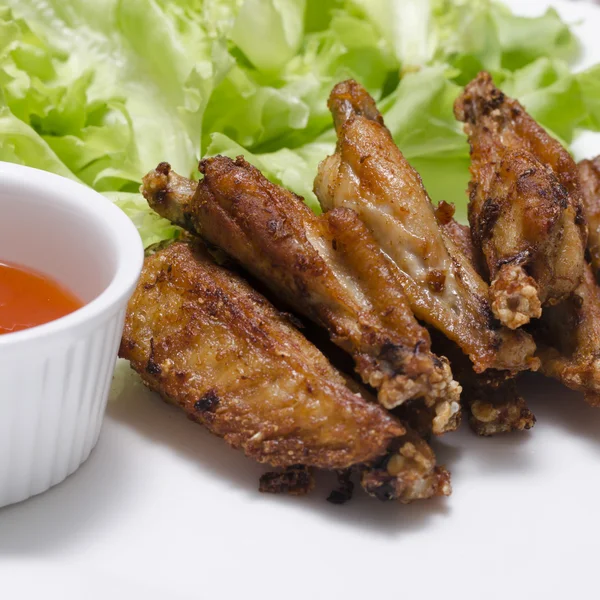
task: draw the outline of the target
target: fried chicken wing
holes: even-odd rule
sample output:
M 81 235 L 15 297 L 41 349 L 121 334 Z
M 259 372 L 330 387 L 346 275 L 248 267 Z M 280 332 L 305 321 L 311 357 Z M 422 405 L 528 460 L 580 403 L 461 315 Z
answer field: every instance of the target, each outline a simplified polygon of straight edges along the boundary
M 353 356 L 356 369 L 364 381 L 378 390 L 378 400 L 387 408 L 395 407 L 413 398 L 424 397 L 428 406 L 433 408 L 432 430 L 437 434 L 456 428 L 458 424 L 460 387 L 453 381 L 448 361 L 431 354 L 429 334 L 415 319 L 406 301 L 393 266 L 376 244 L 365 227 L 352 211 L 342 209 L 318 218 L 299 197 L 266 180 L 258 170 L 239 157 L 235 162 L 223 156 L 201 161 L 200 167 L 204 177 L 192 198 L 188 182 L 173 172 L 164 163 L 144 178 L 143 192 L 149 203 L 159 214 L 188 229 L 226 252 L 297 311 L 326 328 L 334 342 Z
M 536 419 L 523 398 L 518 392 L 513 374 L 508 371 L 500 371 L 491 369 L 479 374 L 475 373 L 470 362 L 457 346 L 435 331 L 432 335 L 433 347 L 439 352 L 443 352 L 451 361 L 453 372 L 463 388 L 462 399 L 463 407 L 469 412 L 469 425 L 474 432 L 482 436 L 488 436 L 515 431 L 529 430 L 535 425 Z M 454 208 L 442 202 L 436 211 L 438 220 L 446 232 L 480 274 L 484 269 L 472 240 L 470 228 L 455 221 L 453 217 Z
M 445 334 L 470 356 L 476 371 L 494 368 L 516 371 L 537 367 L 533 355 L 535 346 L 529 334 L 496 328 L 488 302 L 488 287 L 437 221 L 433 208 L 417 172 L 408 164 L 386 128 L 373 100 L 361 86 L 352 80 L 336 85 L 330 97 L 329 104 L 337 130 L 338 142 L 336 153 L 322 162 L 315 184 L 315 191 L 325 212 L 343 207 L 352 209 L 368 227 L 378 244 L 393 261 L 397 278 L 416 317 Z
M 536 334 L 539 346 L 538 353 L 542 362 L 541 370 L 545 375 L 555 378 L 571 389 L 583 392 L 586 400 L 589 404 L 600 407 L 600 290 L 594 276 L 591 266 L 586 263 L 584 269 L 584 277 L 575 291 L 567 300 L 556 306 L 545 309 L 542 321 Z
M 592 267 L 597 280 L 600 280 L 600 156 L 592 160 L 587 160 L 581 161 L 578 165 L 578 170 L 582 187 L 582 192 L 584 211 L 584 215 L 588 225 L 588 236 L 587 247 Z
M 464 122 L 471 149 L 471 171 L 469 217 L 475 243 L 485 257 L 491 280 L 490 296 L 492 311 L 505 326 L 515 329 L 541 316 L 543 305 L 553 305 L 565 299 L 579 284 L 583 270 L 586 229 L 582 213 L 582 200 L 576 165 L 566 149 L 533 120 L 516 100 L 508 98 L 495 87 L 489 73 L 482 72 L 466 88 L 455 104 L 456 119 Z
M 203 246 L 178 242 L 158 251 L 146 259 L 139 283 L 129 303 L 119 356 L 127 359 L 149 387 L 186 412 L 189 417 L 257 461 L 289 470 L 279 479 L 279 489 L 302 494 L 312 486 L 306 467 L 333 469 L 359 468 L 365 478 L 370 473 L 380 478 L 384 469 L 394 493 L 389 497 L 405 501 L 450 493 L 448 473 L 429 459 L 427 470 L 422 463 L 397 469 L 397 462 L 413 452 L 414 434 L 377 404 L 349 388 L 343 376 L 263 297 L 238 276 L 215 264 Z M 260 483 L 265 491 L 273 491 L 278 484 L 271 478 Z M 428 447 L 421 447 L 420 453 L 432 453 Z

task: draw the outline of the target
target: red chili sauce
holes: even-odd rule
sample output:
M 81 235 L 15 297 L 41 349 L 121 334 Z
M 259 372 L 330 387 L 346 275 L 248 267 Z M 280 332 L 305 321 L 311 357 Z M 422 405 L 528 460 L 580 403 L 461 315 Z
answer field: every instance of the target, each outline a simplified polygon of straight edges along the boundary
M 0 261 L 0 334 L 15 332 L 47 323 L 71 313 L 81 307 L 83 303 L 73 294 L 51 278 L 34 270 L 18 265 L 4 261 Z

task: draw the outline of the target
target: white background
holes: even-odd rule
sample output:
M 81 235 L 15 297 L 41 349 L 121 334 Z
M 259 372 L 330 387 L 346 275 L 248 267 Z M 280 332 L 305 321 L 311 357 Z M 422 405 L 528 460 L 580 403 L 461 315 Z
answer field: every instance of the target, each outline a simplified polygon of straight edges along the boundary
M 524 380 L 524 392 L 539 421 L 533 432 L 488 439 L 477 438 L 466 429 L 435 442 L 438 457 L 453 471 L 453 497 L 405 506 L 379 503 L 358 491 L 352 503 L 335 507 L 324 500 L 334 481 L 324 474 L 316 491 L 310 498 L 274 497 L 257 493 L 258 476 L 265 470 L 242 456 L 145 390 L 124 363 L 118 365 L 103 435 L 89 460 L 76 474 L 50 492 L 19 505 L 0 509 L 0 599 L 191 599 L 204 598 L 369 599 L 432 598 L 463 599 L 597 597 L 600 516 L 600 410 L 588 408 L 580 397 L 534 375 Z M 586 63 L 600 61 L 600 15 L 579 2 L 562 13 L 571 21 L 590 14 L 578 28 L 587 48 Z M 600 143 L 591 136 L 576 146 L 580 155 L 600 153 Z M 510 2 L 522 12 L 538 12 L 547 2 L 534 0 L 529 2 Z

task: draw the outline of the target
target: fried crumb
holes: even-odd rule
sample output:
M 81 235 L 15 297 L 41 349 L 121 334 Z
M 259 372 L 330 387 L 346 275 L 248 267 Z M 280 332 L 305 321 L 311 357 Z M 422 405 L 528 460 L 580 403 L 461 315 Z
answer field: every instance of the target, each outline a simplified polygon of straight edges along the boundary
M 442 200 L 440 202 L 435 210 L 435 215 L 440 225 L 446 225 L 452 221 L 455 213 L 455 206 L 451 203 Z
M 303 465 L 295 465 L 278 472 L 267 472 L 261 476 L 259 484 L 259 492 L 277 494 L 285 493 L 298 496 L 305 495 L 312 491 L 315 485 L 314 478 L 310 469 Z
M 339 505 L 344 504 L 352 499 L 354 488 L 354 484 L 351 480 L 351 476 L 352 472 L 350 468 L 345 470 L 339 470 L 336 472 L 338 480 L 338 487 L 331 492 L 327 499 L 328 502 Z

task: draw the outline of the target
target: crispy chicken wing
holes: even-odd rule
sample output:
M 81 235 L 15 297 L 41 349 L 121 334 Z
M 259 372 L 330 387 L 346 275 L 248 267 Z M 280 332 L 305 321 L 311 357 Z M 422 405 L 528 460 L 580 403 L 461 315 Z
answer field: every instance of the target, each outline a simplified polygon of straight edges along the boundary
M 489 74 L 483 72 L 469 84 L 455 105 L 455 116 L 465 124 L 471 148 L 471 172 L 469 216 L 475 242 L 484 254 L 491 279 L 490 298 L 494 314 L 505 325 L 513 329 L 541 316 L 542 305 L 553 305 L 567 297 L 578 285 L 582 275 L 586 230 L 582 212 L 581 190 L 575 163 L 565 148 L 532 119 L 518 102 L 507 97 L 495 87 Z
M 536 335 L 539 346 L 538 353 L 542 361 L 541 369 L 544 374 L 557 379 L 570 388 L 584 393 L 586 401 L 592 405 L 600 407 L 600 290 L 594 276 L 591 266 L 586 263 L 584 269 L 584 277 L 574 293 L 565 301 L 558 305 L 544 310 L 544 314 Z
M 361 471 L 368 492 L 379 496 L 371 480 L 385 481 L 390 499 L 410 500 L 450 493 L 448 472 L 436 465 L 430 447 L 415 444 L 414 434 L 377 404 L 349 388 L 343 376 L 264 298 L 239 277 L 214 263 L 203 247 L 177 242 L 147 258 L 136 290 L 129 303 L 120 356 L 127 359 L 149 387 L 186 412 L 189 417 L 257 461 L 289 469 L 279 487 L 298 494 L 311 488 L 305 468 L 344 469 L 354 466 Z
M 416 317 L 445 334 L 470 356 L 476 371 L 494 368 L 516 371 L 537 367 L 533 355 L 535 346 L 529 334 L 496 328 L 488 302 L 488 287 L 456 245 L 440 226 L 419 175 L 406 161 L 386 128 L 373 100 L 361 86 L 352 80 L 336 85 L 329 100 L 338 135 L 337 151 L 321 164 L 315 184 L 315 191 L 325 212 L 343 207 L 353 209 L 368 227 L 382 249 L 394 262 L 396 275 Z
M 368 231 L 352 211 L 342 209 L 321 217 L 315 216 L 300 198 L 265 179 L 259 171 L 239 157 L 235 162 L 223 156 L 200 162 L 204 178 L 199 184 L 194 196 L 190 194 L 188 182 L 163 164 L 144 178 L 143 192 L 149 203 L 159 214 L 199 234 L 210 243 L 224 250 L 292 307 L 327 329 L 333 341 L 353 356 L 356 369 L 364 381 L 378 390 L 378 399 L 387 408 L 395 407 L 412 398 L 424 397 L 427 405 L 433 408 L 433 431 L 437 434 L 456 428 L 458 424 L 460 387 L 453 381 L 448 361 L 431 354 L 429 334 L 415 319 L 406 301 L 393 266 L 375 243 Z
M 510 371 L 500 371 L 491 369 L 479 374 L 475 373 L 469 360 L 456 345 L 435 331 L 432 335 L 433 346 L 438 352 L 442 352 L 450 359 L 454 374 L 463 387 L 462 404 L 469 413 L 469 423 L 473 431 L 479 435 L 486 436 L 513 431 L 530 430 L 537 420 L 517 390 L 516 383 Z M 472 240 L 470 228 L 455 221 L 453 217 L 454 208 L 446 203 L 441 203 L 436 212 L 438 220 L 446 232 L 480 274 L 484 269 Z
M 578 164 L 578 168 L 580 179 L 582 186 L 582 193 L 584 210 L 584 214 L 588 227 L 588 238 L 587 247 L 591 264 L 597 280 L 600 280 L 600 156 L 592 160 L 586 160 L 582 161 Z

